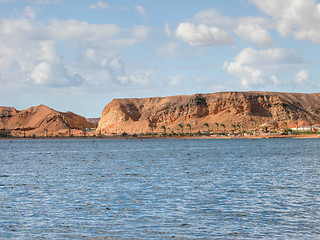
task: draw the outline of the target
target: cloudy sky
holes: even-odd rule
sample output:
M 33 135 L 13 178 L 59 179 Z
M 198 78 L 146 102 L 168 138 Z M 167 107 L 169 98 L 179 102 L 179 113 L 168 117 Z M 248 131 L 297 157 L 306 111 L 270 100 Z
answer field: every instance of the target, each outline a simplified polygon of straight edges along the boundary
M 89 117 L 99 117 L 105 105 L 115 98 L 162 96 L 228 91 L 241 91 L 252 90 L 298 92 L 320 92 L 320 1 L 314 0 L 160 0 L 156 1 L 142 0 L 0 0 L 0 105 L 25 109 L 29 107 L 44 104 L 60 111 L 70 111 Z

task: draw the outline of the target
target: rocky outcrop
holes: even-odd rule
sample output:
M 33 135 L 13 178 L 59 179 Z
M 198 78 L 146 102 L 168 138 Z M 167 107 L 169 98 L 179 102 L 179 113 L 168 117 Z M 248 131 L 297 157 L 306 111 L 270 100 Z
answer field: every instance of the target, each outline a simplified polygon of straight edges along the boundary
M 149 98 L 115 99 L 104 108 L 99 122 L 98 129 L 101 133 L 107 134 L 127 132 L 128 133 L 138 133 L 155 131 L 160 132 L 164 131 L 175 132 L 182 131 L 181 126 L 185 126 L 184 131 L 203 131 L 208 128 L 203 124 L 207 123 L 211 129 L 221 130 L 222 127 L 228 130 L 232 129 L 236 125 L 240 126 L 244 129 L 257 129 L 262 124 L 266 123 L 280 126 L 294 126 L 298 123 L 299 125 L 320 123 L 320 93 L 311 94 L 291 93 L 267 92 L 219 92 L 221 93 L 203 94 L 197 94 L 190 96 L 157 97 Z
M 5 130 L 9 130 L 13 136 L 58 136 L 81 135 L 83 129 L 87 128 L 91 128 L 92 124 L 91 124 L 83 117 L 70 112 L 65 113 L 56 111 L 44 105 L 41 105 L 36 107 L 32 107 L 26 110 L 19 111 L 14 108 L 10 107 L 0 107 L 0 129 Z

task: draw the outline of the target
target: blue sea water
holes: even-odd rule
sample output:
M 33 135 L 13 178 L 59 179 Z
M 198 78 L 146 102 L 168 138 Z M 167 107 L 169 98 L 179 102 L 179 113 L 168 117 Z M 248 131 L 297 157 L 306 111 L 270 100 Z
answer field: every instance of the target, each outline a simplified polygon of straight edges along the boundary
M 71 139 L 66 140 L 0 140 L 0 239 L 320 239 L 320 139 L 187 139 L 146 139 L 142 141 L 138 139 L 116 140 Z

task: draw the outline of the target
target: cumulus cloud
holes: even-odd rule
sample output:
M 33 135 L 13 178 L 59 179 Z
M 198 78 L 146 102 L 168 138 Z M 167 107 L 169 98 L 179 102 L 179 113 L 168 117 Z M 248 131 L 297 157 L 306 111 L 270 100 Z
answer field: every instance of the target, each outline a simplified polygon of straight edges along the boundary
M 197 25 L 191 23 L 185 22 L 184 23 L 180 23 L 175 32 L 176 37 L 177 37 L 186 42 L 192 46 L 199 46 L 220 45 L 229 44 L 233 43 L 233 39 L 229 34 L 222 30 L 216 27 L 209 27 L 203 24 Z
M 273 44 L 273 40 L 268 31 L 257 24 L 241 24 L 236 28 L 235 32 L 238 36 L 248 42 L 251 42 L 261 46 L 270 46 Z
M 30 80 L 34 82 L 35 84 L 40 85 L 51 87 L 59 88 L 60 87 L 79 86 L 83 84 L 84 80 L 82 76 L 78 73 L 76 73 L 70 74 L 64 65 L 59 61 L 55 61 L 53 62 L 42 62 L 37 65 L 33 70 L 30 75 Z
M 320 3 L 314 0 L 284 0 L 280 1 L 276 0 L 263 1 L 255 0 L 250 1 L 257 6 L 260 10 L 269 15 L 272 16 L 276 23 L 276 28 L 279 33 L 282 37 L 286 37 L 292 35 L 299 40 L 309 40 L 317 44 L 320 44 Z
M 233 18 L 226 16 L 224 16 L 214 8 L 210 8 L 199 12 L 192 18 L 185 22 L 180 23 L 176 29 L 175 36 L 188 43 L 193 46 L 206 45 L 216 45 L 233 44 L 234 40 L 231 34 L 234 33 L 239 37 L 248 42 L 256 44 L 260 46 L 270 47 L 273 43 L 273 39 L 267 30 L 273 27 L 272 21 L 266 18 L 258 17 L 251 17 Z
M 311 83 L 311 76 L 309 74 L 308 70 L 303 69 L 298 72 L 294 78 L 294 82 L 300 86 L 310 85 Z
M 214 8 L 210 8 L 199 12 L 190 20 L 192 22 L 199 25 L 200 24 L 204 24 L 210 26 L 219 26 L 223 28 L 233 28 L 235 23 L 235 20 L 229 17 L 225 16 L 222 15 L 219 11 Z
M 105 9 L 109 8 L 109 5 L 107 3 L 100 1 L 99 1 L 95 4 L 91 4 L 89 7 L 89 9 L 97 10 L 100 9 Z
M 119 79 L 133 74 L 132 72 L 126 73 L 125 70 L 121 70 L 121 62 L 117 65 L 116 60 L 113 61 L 122 49 L 132 45 L 147 38 L 151 28 L 147 26 L 136 26 L 129 29 L 125 29 L 113 24 L 92 24 L 75 20 L 52 20 L 48 23 L 39 22 L 34 19 L 25 17 L 20 19 L 1 19 L 0 24 L 0 71 L 3 78 L 8 79 L 6 84 L 13 83 L 22 86 L 22 82 L 34 86 L 43 86 L 53 88 L 58 88 L 79 87 L 92 84 L 95 86 L 99 86 L 99 81 L 114 82 L 113 79 Z M 134 74 L 130 81 L 138 81 Z
M 94 86 L 100 90 L 114 86 L 118 87 L 125 86 L 129 86 L 132 88 L 138 88 L 146 85 L 150 83 L 150 79 L 154 72 L 152 69 L 139 69 L 139 67 L 132 68 L 128 67 L 121 57 L 107 57 L 99 51 L 95 49 L 89 49 L 78 59 L 80 60 L 75 63 L 79 69 L 87 69 L 87 82 Z M 99 76 L 98 80 L 95 76 Z
M 272 48 L 264 50 L 256 50 L 250 47 L 242 50 L 234 59 L 237 62 L 244 64 L 265 66 L 282 65 L 280 66 L 287 65 L 301 64 L 304 62 L 303 61 L 300 57 L 296 56 L 295 52 L 293 51 L 288 51 L 284 49 L 278 48 Z
M 233 60 L 232 62 L 224 62 L 223 69 L 227 71 L 229 74 L 233 75 L 236 79 L 240 79 L 241 85 L 242 87 L 247 89 L 251 87 L 260 87 L 270 85 L 277 86 L 280 84 L 277 75 L 284 71 L 292 71 L 298 67 L 303 66 L 304 64 L 303 60 L 298 57 L 294 55 L 294 52 L 283 50 L 285 49 L 273 48 L 265 50 L 255 50 L 251 48 L 246 48 L 241 51 Z
M 112 80 L 117 84 L 128 85 L 134 85 L 145 86 L 149 83 L 151 75 L 155 72 L 152 70 L 135 70 L 128 73 L 128 71 L 123 61 L 119 58 L 116 58 L 105 62 L 106 66 L 105 66 L 107 71 L 108 71 L 111 76 Z
M 147 14 L 146 10 L 142 7 L 142 6 L 139 5 L 135 6 L 135 10 L 139 12 L 141 15 L 146 16 Z
M 245 88 L 249 88 L 251 87 L 264 85 L 266 83 L 265 78 L 265 77 L 260 69 L 257 69 L 248 65 L 241 64 L 240 62 L 225 62 L 223 69 L 227 70 L 228 73 L 232 75 L 241 80 L 241 86 Z
M 153 70 L 149 70 L 145 71 L 136 71 L 130 76 L 130 80 L 133 84 L 137 84 L 141 86 L 145 86 L 149 83 L 150 79 L 154 72 Z
M 53 19 L 48 27 L 48 31 L 52 36 L 54 38 L 59 41 L 67 41 L 74 45 L 74 47 L 80 47 L 86 45 L 90 45 L 99 46 L 103 45 L 107 41 L 113 38 L 123 30 L 119 26 L 112 24 L 91 24 L 87 22 L 83 22 L 76 20 L 61 20 Z

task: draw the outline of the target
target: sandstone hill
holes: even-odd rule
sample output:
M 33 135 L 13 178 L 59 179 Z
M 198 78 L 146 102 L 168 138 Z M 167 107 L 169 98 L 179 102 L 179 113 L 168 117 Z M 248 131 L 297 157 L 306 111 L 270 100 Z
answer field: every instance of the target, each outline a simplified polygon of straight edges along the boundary
M 130 134 L 134 133 L 157 132 L 188 132 L 205 131 L 208 129 L 216 131 L 227 130 L 231 130 L 235 128 L 246 130 L 253 129 L 260 129 L 263 124 L 277 127 L 278 128 L 293 127 L 311 124 L 320 124 L 320 93 L 309 94 L 295 93 L 265 92 L 220 92 L 209 94 L 197 94 L 190 96 L 181 96 L 161 97 L 143 98 L 115 99 L 106 106 L 103 111 L 98 126 L 98 131 L 104 134 L 120 134 L 125 131 Z
M 0 107 L 0 128 L 3 131 L 9 129 L 12 136 L 64 136 L 75 135 L 75 136 L 83 134 L 83 129 L 92 127 L 92 124 L 87 121 L 84 117 L 77 115 L 71 112 L 67 112 L 65 113 L 56 111 L 44 105 L 41 105 L 36 107 L 32 107 L 26 110 L 19 111 L 12 107 Z

